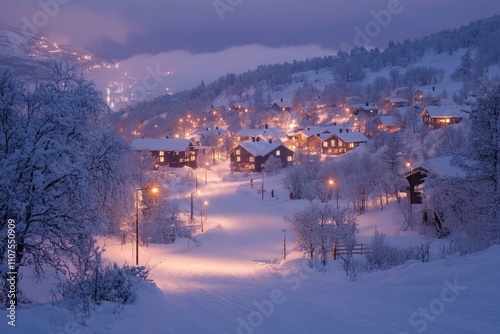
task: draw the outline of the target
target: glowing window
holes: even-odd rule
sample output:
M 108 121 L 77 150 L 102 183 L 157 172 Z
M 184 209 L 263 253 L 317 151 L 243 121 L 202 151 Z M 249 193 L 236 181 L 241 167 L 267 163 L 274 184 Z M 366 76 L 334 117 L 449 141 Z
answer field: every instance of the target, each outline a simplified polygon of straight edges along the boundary
M 159 156 L 164 156 L 164 153 L 166 152 L 162 151 L 159 151 Z
M 292 162 L 293 161 L 293 157 L 292 156 L 288 156 L 287 159 L 288 162 Z
M 240 151 L 239 149 L 235 151 L 236 155 L 241 155 L 241 149 Z
M 277 150 L 276 152 L 276 156 L 280 156 L 281 154 L 280 150 Z

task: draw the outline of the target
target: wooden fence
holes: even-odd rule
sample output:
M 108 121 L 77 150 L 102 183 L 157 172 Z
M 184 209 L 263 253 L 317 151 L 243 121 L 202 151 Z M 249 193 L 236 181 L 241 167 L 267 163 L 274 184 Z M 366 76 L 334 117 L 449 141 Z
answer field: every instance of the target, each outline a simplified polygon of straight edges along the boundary
M 372 251 L 367 245 L 363 244 L 356 244 L 353 246 L 349 246 L 342 244 L 335 244 L 332 249 L 332 259 L 335 260 L 341 256 L 358 255 L 363 255 L 369 253 L 373 252 Z

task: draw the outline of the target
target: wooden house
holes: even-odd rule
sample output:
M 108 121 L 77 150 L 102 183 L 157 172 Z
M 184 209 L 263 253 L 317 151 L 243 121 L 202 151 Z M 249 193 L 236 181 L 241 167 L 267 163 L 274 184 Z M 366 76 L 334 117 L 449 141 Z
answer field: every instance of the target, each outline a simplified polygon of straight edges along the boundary
M 332 133 L 322 133 L 309 137 L 307 144 L 309 150 L 329 155 L 337 155 L 346 153 L 363 143 L 368 142 L 368 138 L 363 134 L 359 132 L 350 130 L 349 128 L 344 129 L 340 128 Z
M 139 151 L 150 152 L 153 156 L 157 158 L 157 166 L 182 167 L 187 166 L 193 168 L 197 168 L 197 153 L 192 142 L 187 139 L 160 139 L 144 138 L 134 140 L 131 144 L 132 150 Z
M 352 115 L 364 115 L 373 117 L 373 116 L 377 115 L 379 111 L 379 107 L 376 104 L 372 103 L 361 103 L 359 104 L 353 104 L 350 106 L 348 108 Z
M 239 172 L 243 171 L 252 172 L 262 172 L 262 164 L 266 162 L 269 157 L 273 156 L 281 159 L 284 168 L 289 164 L 293 164 L 293 156 L 294 152 L 286 147 L 279 141 L 273 142 L 258 139 L 254 141 L 245 141 L 238 144 L 230 153 L 231 166 L 231 170 Z
M 453 107 L 447 106 L 428 106 L 423 110 L 422 115 L 424 125 L 428 127 L 429 130 L 435 130 L 452 124 L 456 124 L 460 122 L 463 118 L 459 111 Z

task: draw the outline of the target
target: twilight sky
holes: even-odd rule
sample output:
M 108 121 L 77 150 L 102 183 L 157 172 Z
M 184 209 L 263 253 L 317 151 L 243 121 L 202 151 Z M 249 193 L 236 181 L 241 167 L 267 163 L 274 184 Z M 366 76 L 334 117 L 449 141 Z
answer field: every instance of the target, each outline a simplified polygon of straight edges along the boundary
M 246 70 L 262 63 L 271 63 L 335 53 L 339 48 L 357 45 L 384 47 L 390 40 L 401 41 L 407 38 L 411 39 L 449 28 L 467 24 L 471 21 L 500 14 L 500 4 L 498 0 L 265 0 L 48 0 L 0 0 L 0 24 L 31 33 L 35 31 L 48 37 L 54 42 L 82 46 L 101 56 L 127 62 L 130 58 L 135 59 L 146 54 L 157 59 L 161 55 L 170 57 L 169 66 L 177 71 L 193 71 L 189 68 L 177 68 L 175 61 L 182 61 L 187 63 L 204 61 L 205 57 L 225 60 L 212 70 L 221 74 Z M 150 66 L 155 67 L 159 63 L 148 61 Z

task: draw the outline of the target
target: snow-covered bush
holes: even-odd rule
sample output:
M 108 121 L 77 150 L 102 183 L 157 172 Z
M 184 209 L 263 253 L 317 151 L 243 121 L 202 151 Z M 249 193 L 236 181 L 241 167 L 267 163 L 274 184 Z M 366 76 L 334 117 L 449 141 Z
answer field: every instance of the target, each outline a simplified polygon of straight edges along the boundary
M 385 241 L 385 234 L 375 231 L 374 235 L 369 246 L 371 251 L 366 256 L 367 259 L 365 271 L 381 270 L 385 270 L 402 264 L 408 260 L 416 260 L 424 262 L 428 262 L 430 259 L 430 247 L 432 239 L 427 239 L 426 242 L 419 245 L 411 245 L 405 248 L 398 247 L 390 245 Z
M 283 167 L 283 163 L 281 159 L 277 157 L 273 156 L 270 156 L 262 165 L 263 170 L 268 176 L 276 175 L 281 171 Z
M 96 307 L 103 302 L 110 302 L 115 304 L 115 312 L 119 312 L 124 305 L 134 303 L 136 296 L 136 292 L 139 286 L 143 282 L 150 283 L 153 281 L 148 278 L 149 272 L 145 267 L 138 267 L 125 265 L 119 268 L 116 264 L 109 266 L 102 266 L 100 259 L 100 253 L 96 252 L 96 257 L 92 261 L 92 265 L 86 268 L 86 272 L 79 271 L 78 275 L 71 276 L 69 280 L 63 279 L 57 286 L 57 291 L 53 292 L 55 301 L 57 304 L 69 309 L 75 317 L 77 321 L 84 325 L 90 320 Z

